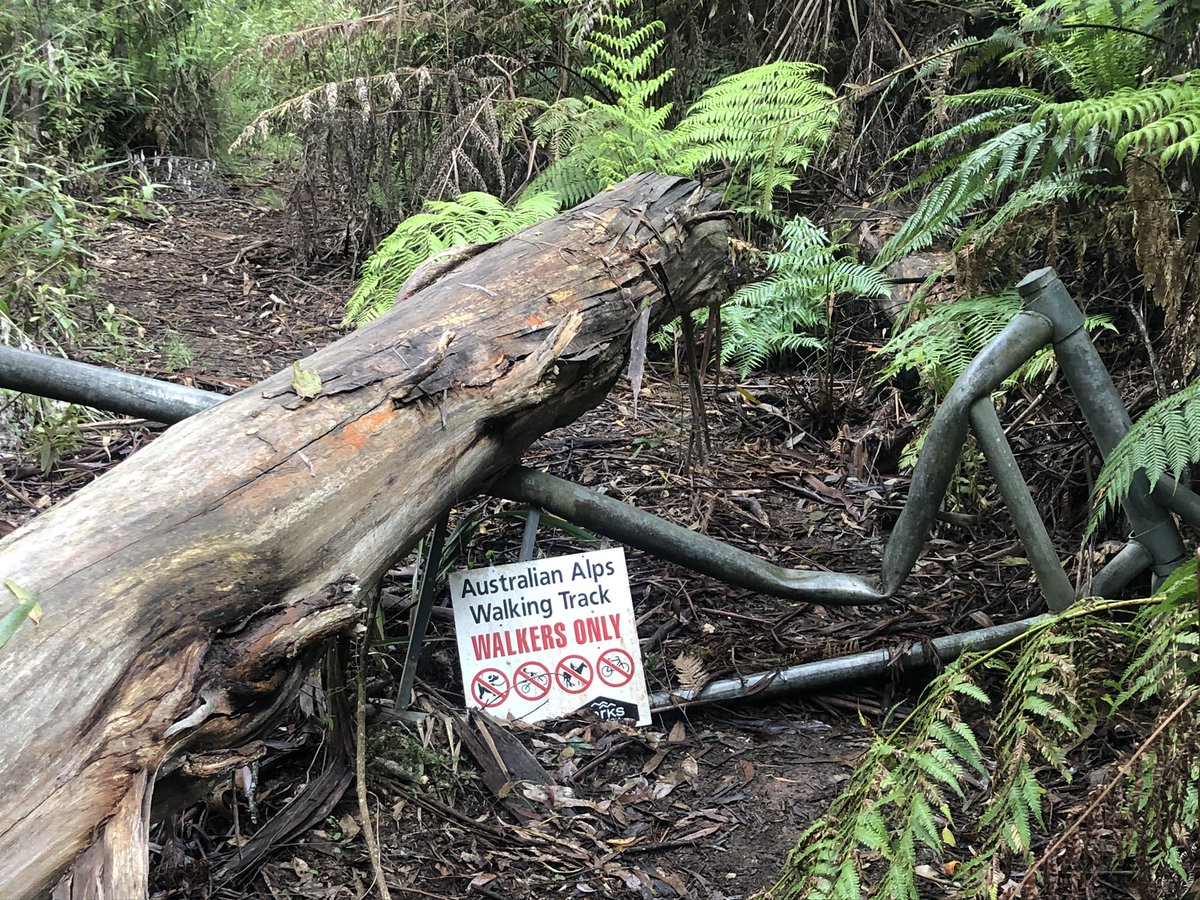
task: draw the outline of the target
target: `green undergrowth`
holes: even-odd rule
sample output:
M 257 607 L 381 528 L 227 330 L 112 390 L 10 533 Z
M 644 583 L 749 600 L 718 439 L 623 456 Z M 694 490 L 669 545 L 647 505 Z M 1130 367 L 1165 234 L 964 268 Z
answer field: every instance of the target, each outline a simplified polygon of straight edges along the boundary
M 1124 601 L 1089 600 L 1037 623 L 1023 636 L 985 653 L 970 653 L 949 665 L 928 687 L 916 708 L 891 732 L 876 734 L 844 791 L 800 839 L 778 884 L 766 895 L 774 900 L 858 900 L 864 897 L 918 899 L 924 885 L 938 885 L 965 899 L 1010 896 L 1019 888 L 1031 896 L 1083 896 L 1087 885 L 1112 871 L 1129 870 L 1144 896 L 1178 896 L 1197 871 L 1192 836 L 1200 822 L 1200 754 L 1196 562 L 1178 569 L 1152 598 Z M 1091 791 L 1075 783 L 1088 771 L 1099 775 Z M 1098 766 L 1096 753 L 1111 754 L 1110 765 Z M 1080 802 L 1064 805 L 1054 797 L 1077 796 Z

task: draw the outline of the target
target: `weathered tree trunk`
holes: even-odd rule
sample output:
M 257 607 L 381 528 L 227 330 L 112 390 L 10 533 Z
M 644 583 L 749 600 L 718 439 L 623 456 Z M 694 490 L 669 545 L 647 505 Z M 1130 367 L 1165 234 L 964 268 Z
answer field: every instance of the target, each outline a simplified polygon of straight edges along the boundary
M 128 898 L 145 892 L 149 797 L 157 771 L 187 754 L 244 743 L 290 697 L 305 669 L 330 636 L 354 626 L 362 611 L 362 596 L 446 508 L 516 461 L 531 441 L 599 402 L 623 369 L 632 326 L 646 303 L 656 322 L 701 304 L 718 283 L 726 258 L 726 226 L 711 195 L 680 179 L 638 175 L 593 201 L 478 253 L 405 300 L 386 316 L 303 361 L 321 377 L 320 393 L 308 400 L 298 395 L 292 372 L 283 372 L 170 429 L 152 445 L 0 543 L 0 578 L 40 595 L 44 619 L 23 625 L 0 653 L 0 897 L 41 895 L 70 867 L 60 894 Z

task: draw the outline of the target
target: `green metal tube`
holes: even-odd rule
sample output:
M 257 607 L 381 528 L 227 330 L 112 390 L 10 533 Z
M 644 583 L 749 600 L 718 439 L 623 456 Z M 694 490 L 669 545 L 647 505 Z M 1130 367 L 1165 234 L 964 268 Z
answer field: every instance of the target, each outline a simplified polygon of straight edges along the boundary
M 924 546 L 955 469 L 966 437 L 970 408 L 975 401 L 987 396 L 1049 341 L 1053 330 L 1052 323 L 1040 313 L 1026 311 L 1021 313 L 988 344 L 953 385 L 931 423 L 908 491 L 909 501 L 904 506 L 885 550 L 882 568 L 882 590 L 889 595 L 895 591 L 911 571 Z
M 1017 285 L 1027 310 L 1042 314 L 1054 323 L 1054 350 L 1059 363 L 1101 453 L 1105 459 L 1131 426 L 1130 418 L 1106 368 L 1085 330 L 1083 315 L 1053 269 L 1046 268 L 1031 273 Z M 1134 478 L 1123 507 L 1135 537 L 1152 555 L 1155 575 L 1162 579 L 1185 560 L 1186 552 L 1182 539 L 1169 514 L 1151 498 L 1147 479 L 1143 473 Z
M 710 537 L 682 527 L 597 492 L 547 474 L 516 465 L 501 475 L 488 488 L 489 492 L 505 498 L 536 505 L 568 521 L 722 581 L 770 595 L 828 605 L 857 605 L 878 603 L 886 599 L 869 580 L 855 575 L 788 569 L 773 564 Z
M 173 424 L 198 413 L 226 399 L 223 395 L 75 361 L 0 345 L 0 387 L 169 424 Z
M 1168 477 L 1163 477 L 1150 493 L 1156 502 L 1177 515 L 1194 528 L 1200 529 L 1200 496 L 1185 486 L 1177 483 Z
M 1100 571 L 1092 580 L 1090 595 L 1113 599 L 1135 578 L 1151 566 L 1153 559 L 1151 553 L 1136 540 L 1130 540 Z
M 805 692 L 814 692 L 890 674 L 918 671 L 954 660 L 965 653 L 989 650 L 1015 639 L 1046 620 L 1048 616 L 1039 616 L 1001 625 L 939 637 L 927 642 L 913 643 L 902 652 L 888 648 L 810 662 L 788 668 L 715 681 L 697 690 L 662 691 L 650 695 L 650 702 L 653 712 L 667 712 L 674 708 L 699 704 L 747 700 L 755 702 L 774 697 Z
M 1022 475 L 990 398 L 982 397 L 970 407 L 970 421 L 981 450 L 995 479 L 1025 548 L 1040 589 L 1051 611 L 1062 611 L 1075 601 L 1075 590 L 1064 570 Z

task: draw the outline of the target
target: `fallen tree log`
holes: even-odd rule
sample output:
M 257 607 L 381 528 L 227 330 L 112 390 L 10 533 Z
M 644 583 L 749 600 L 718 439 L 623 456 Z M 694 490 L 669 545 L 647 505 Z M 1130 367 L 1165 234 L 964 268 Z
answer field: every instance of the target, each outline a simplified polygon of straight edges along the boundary
M 359 623 L 365 594 L 443 511 L 516 461 L 533 439 L 599 403 L 625 366 L 632 325 L 647 305 L 654 323 L 702 304 L 718 285 L 727 256 L 727 225 L 714 196 L 681 179 L 639 175 L 570 212 L 475 254 L 401 301 L 391 313 L 286 371 L 178 424 L 144 450 L 0 543 L 0 577 L 13 593 L 37 593 L 43 612 L 40 624 L 25 623 L 0 651 L 0 897 L 42 896 L 64 872 L 58 896 L 128 898 L 145 893 L 150 799 L 156 773 L 190 754 L 237 746 L 259 731 L 288 699 L 329 638 Z

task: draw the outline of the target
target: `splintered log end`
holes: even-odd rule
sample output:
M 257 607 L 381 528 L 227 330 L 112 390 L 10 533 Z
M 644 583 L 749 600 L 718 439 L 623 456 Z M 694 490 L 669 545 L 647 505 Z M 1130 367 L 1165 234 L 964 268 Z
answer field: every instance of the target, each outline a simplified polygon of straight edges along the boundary
M 136 898 L 146 895 L 149 860 L 149 813 L 152 788 L 150 774 L 144 769 L 127 779 L 126 790 L 100 831 L 100 836 L 76 858 L 70 870 L 57 884 L 51 894 L 52 900 L 94 900 L 98 898 Z

